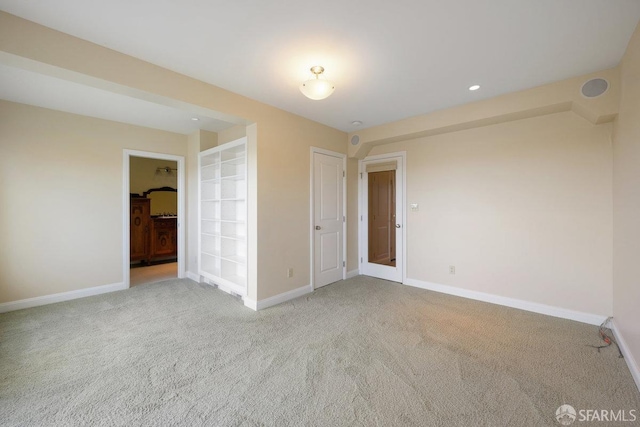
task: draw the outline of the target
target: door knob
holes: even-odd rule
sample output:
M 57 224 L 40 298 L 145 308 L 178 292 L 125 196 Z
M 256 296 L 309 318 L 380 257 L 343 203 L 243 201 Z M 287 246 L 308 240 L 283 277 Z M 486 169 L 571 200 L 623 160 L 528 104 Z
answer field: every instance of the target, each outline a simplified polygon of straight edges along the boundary
M 321 226 L 315 226 L 316 231 L 317 230 L 321 230 Z
M 396 224 L 396 228 L 401 228 L 401 225 L 400 224 Z

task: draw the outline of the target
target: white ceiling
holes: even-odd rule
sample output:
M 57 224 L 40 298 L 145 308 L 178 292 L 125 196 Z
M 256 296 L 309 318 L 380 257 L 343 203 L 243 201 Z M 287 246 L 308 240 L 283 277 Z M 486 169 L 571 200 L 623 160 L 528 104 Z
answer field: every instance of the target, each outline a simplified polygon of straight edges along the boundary
M 233 124 L 215 119 L 202 114 L 194 114 L 179 108 L 175 108 L 80 84 L 34 72 L 0 64 L 0 99 L 47 108 L 93 117 L 184 134 L 189 134 L 199 129 L 216 132 L 233 126 Z M 198 117 L 198 121 L 191 120 Z
M 305 2 L 298 0 L 236 0 L 232 2 L 209 0 L 72 0 L 43 2 L 0 0 L 0 9 L 19 16 L 190 76 L 345 131 L 357 129 L 350 122 L 359 120 L 368 127 L 616 66 L 620 61 L 632 33 L 640 18 L 640 0 L 396 0 L 326 0 L 319 2 Z M 315 64 L 325 66 L 325 75 L 337 85 L 334 94 L 324 101 L 310 101 L 299 92 L 298 85 L 310 76 L 308 69 Z M 473 84 L 481 84 L 481 89 L 472 93 L 466 89 Z

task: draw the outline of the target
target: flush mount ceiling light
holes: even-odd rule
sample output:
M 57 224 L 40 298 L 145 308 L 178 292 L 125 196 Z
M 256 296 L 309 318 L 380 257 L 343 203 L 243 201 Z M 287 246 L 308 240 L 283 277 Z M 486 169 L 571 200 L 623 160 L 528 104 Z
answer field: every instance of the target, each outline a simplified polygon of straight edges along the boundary
M 470 92 L 471 91 L 475 91 L 479 89 L 481 87 L 478 85 L 473 85 L 469 87 Z
M 325 79 L 320 79 L 320 75 L 324 72 L 324 68 L 321 66 L 314 66 L 309 70 L 316 76 L 302 83 L 300 87 L 301 92 L 307 97 L 313 100 L 321 100 L 326 98 L 332 94 L 335 88 L 333 83 Z
M 199 121 L 199 118 L 195 117 L 192 117 L 191 120 L 194 121 Z

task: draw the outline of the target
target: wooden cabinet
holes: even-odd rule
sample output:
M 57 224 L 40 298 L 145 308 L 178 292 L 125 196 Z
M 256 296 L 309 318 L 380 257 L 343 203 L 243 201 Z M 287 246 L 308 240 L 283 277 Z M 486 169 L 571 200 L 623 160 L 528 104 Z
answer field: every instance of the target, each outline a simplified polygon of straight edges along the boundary
M 136 198 L 132 197 L 130 200 L 130 262 L 141 261 L 148 263 L 155 259 L 162 258 L 169 258 L 177 256 L 177 218 L 151 218 L 150 213 L 150 199 L 141 197 Z
M 177 256 L 177 218 L 154 218 L 152 221 L 153 225 L 152 238 L 151 246 L 152 248 L 152 258 L 161 257 Z
M 141 260 L 148 261 L 150 254 L 150 200 L 146 198 L 131 198 L 130 209 L 130 261 L 136 261 Z

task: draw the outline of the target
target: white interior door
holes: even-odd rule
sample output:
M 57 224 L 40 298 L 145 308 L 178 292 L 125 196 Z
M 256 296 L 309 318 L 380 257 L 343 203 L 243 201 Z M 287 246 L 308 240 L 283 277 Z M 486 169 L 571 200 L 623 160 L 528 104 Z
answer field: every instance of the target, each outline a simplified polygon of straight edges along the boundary
M 313 156 L 313 221 L 314 259 L 313 265 L 314 287 L 318 288 L 343 279 L 344 256 L 343 251 L 343 190 L 344 166 L 342 158 L 320 153 L 314 151 Z
M 404 157 L 391 154 L 365 158 L 365 160 L 360 162 L 360 225 L 359 229 L 360 239 L 360 274 L 403 283 L 404 256 Z M 369 189 L 369 174 L 367 170 L 376 170 L 376 165 L 383 166 L 381 170 L 388 170 L 390 164 L 395 170 L 395 224 L 391 224 L 395 237 L 395 265 L 386 265 L 370 262 L 369 249 L 369 201 L 368 197 Z

